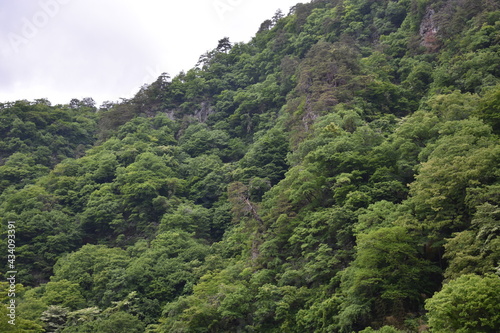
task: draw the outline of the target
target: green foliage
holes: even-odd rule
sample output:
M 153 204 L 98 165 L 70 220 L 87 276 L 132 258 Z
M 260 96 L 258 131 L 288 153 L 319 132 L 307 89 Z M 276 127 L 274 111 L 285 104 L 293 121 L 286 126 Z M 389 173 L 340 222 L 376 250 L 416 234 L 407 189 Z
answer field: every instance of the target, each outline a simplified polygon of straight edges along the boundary
M 461 275 L 473 273 L 480 274 L 493 273 L 500 268 L 500 232 L 498 225 L 500 211 L 497 205 L 492 205 L 487 202 L 477 207 L 477 211 L 472 219 L 471 228 L 455 234 L 453 238 L 449 239 L 445 246 L 446 252 L 444 257 L 450 261 L 444 276 L 450 279 L 455 279 Z
M 441 129 L 441 137 L 434 145 L 430 146 L 432 150 L 427 161 L 420 166 L 416 180 L 411 186 L 410 192 L 412 196 L 408 203 L 414 211 L 417 218 L 421 221 L 416 227 L 440 233 L 448 236 L 450 231 L 455 231 L 468 226 L 473 209 L 469 203 L 474 201 L 475 190 L 494 183 L 497 171 L 499 147 L 495 138 L 491 136 L 489 127 L 472 118 L 471 120 L 453 121 L 445 123 Z
M 9 157 L 4 164 L 0 166 L 0 173 L 1 177 L 0 184 L 0 192 L 4 190 L 9 186 L 14 185 L 19 188 L 20 188 L 46 173 L 49 170 L 45 166 L 35 163 L 35 159 L 30 155 L 17 152 L 9 156 Z
M 133 333 L 139 333 L 144 331 L 144 325 L 137 317 L 127 313 L 123 312 L 116 312 L 111 315 L 107 318 L 101 320 L 96 323 L 94 332 L 99 333 L 115 333 L 127 331 Z
M 126 279 L 132 282 L 136 289 L 149 299 L 156 300 L 163 304 L 191 291 L 194 283 L 198 277 L 200 267 L 207 253 L 207 246 L 191 238 L 189 234 L 183 231 L 177 230 L 171 230 L 159 234 L 148 249 L 129 262 L 125 273 Z M 118 279 L 115 283 L 119 283 Z
M 129 313 L 122 311 L 115 312 L 111 314 L 98 316 L 98 312 L 93 308 L 87 308 L 89 309 L 84 309 L 79 312 L 70 312 L 68 315 L 69 318 L 66 327 L 60 332 L 69 333 L 92 332 L 106 333 L 125 332 L 135 332 L 137 333 L 144 332 L 145 325 L 135 316 Z M 75 318 L 78 318 L 75 323 Z
M 229 143 L 230 138 L 227 133 L 221 130 L 210 130 L 203 124 L 193 124 L 187 128 L 180 143 L 183 150 L 193 157 L 199 156 L 201 154 L 216 155 L 222 158 L 226 158 L 230 156 L 229 146 L 230 142 Z
M 45 276 L 52 271 L 52 267 L 59 256 L 77 248 L 80 235 L 79 226 L 71 219 L 70 215 L 63 211 L 57 203 L 57 198 L 38 185 L 29 185 L 20 190 L 2 194 L 6 198 L 0 207 L 3 216 L 2 223 L 2 234 L 7 235 L 7 221 L 16 221 L 16 248 L 17 262 L 26 273 L 31 270 L 32 274 L 22 274 L 21 278 L 32 283 Z M 6 238 L 2 243 L 7 248 Z
M 66 280 L 72 283 L 78 284 L 86 300 L 98 305 L 110 305 L 112 301 L 118 300 L 123 296 L 125 292 L 120 282 L 120 276 L 123 276 L 130 259 L 126 252 L 119 248 L 110 248 L 100 245 L 92 245 L 88 244 L 80 248 L 77 252 L 71 253 L 61 258 L 54 267 L 54 281 L 59 282 Z
M 49 305 L 58 305 L 62 307 L 71 309 L 73 310 L 78 309 L 85 305 L 85 299 L 83 298 L 81 290 L 79 285 L 71 282 L 67 280 L 60 280 L 56 282 L 48 282 L 44 287 L 44 294 L 41 299 L 44 302 Z
M 376 330 L 369 327 L 359 332 L 362 333 L 373 333 L 377 332 L 382 333 L 400 333 L 405 332 L 400 330 L 399 330 L 391 326 L 384 326 L 379 329 Z
M 497 85 L 487 91 L 484 97 L 481 101 L 479 107 L 475 113 L 476 115 L 485 120 L 485 122 L 491 125 L 495 133 L 498 134 L 500 131 L 500 124 L 499 117 L 500 111 L 500 86 Z
M 14 153 L 30 154 L 33 158 L 31 168 L 36 164 L 39 169 L 43 166 L 52 167 L 58 162 L 67 157 L 81 156 L 84 150 L 94 143 L 94 136 L 97 130 L 94 103 L 90 98 L 86 103 L 79 105 L 61 105 L 53 106 L 46 100 L 38 100 L 34 102 L 20 101 L 0 104 L 0 117 L 1 121 L 0 140 L 0 157 L 3 165 L 5 160 Z
M 467 93 L 463 94 L 458 91 L 453 91 L 452 93 L 443 95 L 434 95 L 426 102 L 434 113 L 442 119 L 446 121 L 462 120 L 468 118 L 475 113 L 480 99 L 476 94 Z
M 426 308 L 428 311 L 429 325 L 432 330 L 436 332 L 496 332 L 500 327 L 500 301 L 499 297 L 500 293 L 500 278 L 495 275 L 487 275 L 483 277 L 472 274 L 466 274 L 444 285 L 442 290 L 438 292 L 431 298 L 426 301 Z
M 378 229 L 382 227 L 391 227 L 391 216 L 395 215 L 395 211 L 397 207 L 394 203 L 388 201 L 382 200 L 371 205 L 367 207 L 366 211 L 358 215 L 358 222 L 355 227 L 355 233 L 358 234 L 368 233 L 369 232 Z
M 66 321 L 68 313 L 68 309 L 61 307 L 62 306 L 50 305 L 47 310 L 42 313 L 41 319 L 44 323 L 44 327 L 47 332 L 59 332 L 64 328 Z
M 264 22 L 249 43 L 233 43 L 224 37 L 200 58 L 197 66 L 172 78 L 165 72 L 149 85 L 142 86 L 133 98 L 115 103 L 105 102 L 98 111 L 90 98 L 53 106 L 46 100 L 0 103 L 0 247 L 6 249 L 12 234 L 7 221 L 16 221 L 16 265 L 19 281 L 30 287 L 19 287 L 19 326 L 0 326 L 2 331 L 116 332 L 376 332 L 416 331 L 425 329 L 424 299 L 437 292 L 427 303 L 430 324 L 436 332 L 451 330 L 446 324 L 470 331 L 496 331 L 495 316 L 477 317 L 480 308 L 496 311 L 497 299 L 482 284 L 499 289 L 492 274 L 499 270 L 498 212 L 500 204 L 498 122 L 500 7 L 497 1 L 408 0 L 319 0 L 294 6 L 286 16 L 279 12 Z
M 14 299 L 12 295 L 8 295 L 13 292 L 8 290 L 11 288 L 10 283 L 1 281 L 0 284 L 0 314 L 3 318 L 0 322 L 0 330 L 3 332 L 18 332 L 41 333 L 45 331 L 37 320 L 39 318 L 32 318 L 32 313 L 22 306 L 19 301 L 19 296 L 24 294 L 25 288 L 20 284 L 16 284 L 16 295 Z M 7 307 L 11 307 L 11 298 L 16 301 L 15 305 L 16 307 L 14 313 Z M 15 315 L 15 318 L 10 316 Z M 44 310 L 44 308 L 40 313 Z
M 274 185 L 283 178 L 284 174 L 287 169 L 286 156 L 288 152 L 288 142 L 286 137 L 283 132 L 278 129 L 274 129 L 266 132 L 266 134 L 256 140 L 252 147 L 240 161 L 241 171 L 237 171 L 243 180 L 259 178 L 263 181 L 269 182 L 270 186 Z
M 353 327 L 363 327 L 356 325 L 370 324 L 370 313 L 375 313 L 377 318 L 384 318 L 392 315 L 399 319 L 403 316 L 405 311 L 411 311 L 420 301 L 421 295 L 427 293 L 432 286 L 431 279 L 432 273 L 436 273 L 437 269 L 428 262 L 420 258 L 414 237 L 405 228 L 397 226 L 382 228 L 358 236 L 356 257 L 351 266 L 345 273 L 343 277 L 343 288 L 346 292 L 346 297 L 340 317 L 340 323 L 344 330 Z

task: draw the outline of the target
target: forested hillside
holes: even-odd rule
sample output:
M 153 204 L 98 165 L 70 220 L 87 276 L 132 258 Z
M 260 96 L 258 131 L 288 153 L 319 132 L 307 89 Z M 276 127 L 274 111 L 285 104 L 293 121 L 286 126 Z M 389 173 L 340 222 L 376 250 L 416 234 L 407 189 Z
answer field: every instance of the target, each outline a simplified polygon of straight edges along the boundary
M 47 100 L 5 102 L 0 104 L 0 223 L 3 272 L 12 271 L 6 256 L 15 221 L 16 325 L 7 323 L 10 281 L 1 282 L 0 332 L 292 332 L 500 332 L 500 8 L 499 0 L 317 0 L 293 7 L 289 13 L 278 12 L 262 24 L 250 42 L 233 44 L 227 37 L 214 42 L 214 49 L 203 54 L 195 67 L 172 78 L 167 73 L 140 89 L 134 98 L 97 107 L 91 98 L 54 106 Z

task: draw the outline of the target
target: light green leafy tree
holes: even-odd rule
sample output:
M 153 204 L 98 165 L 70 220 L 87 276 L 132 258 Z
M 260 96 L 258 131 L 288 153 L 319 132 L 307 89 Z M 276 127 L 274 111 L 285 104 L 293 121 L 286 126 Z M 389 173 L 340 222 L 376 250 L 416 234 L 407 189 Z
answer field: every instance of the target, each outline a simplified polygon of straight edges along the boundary
M 362 327 L 369 324 L 375 318 L 384 318 L 391 315 L 402 318 L 406 312 L 417 309 L 422 300 L 420 295 L 429 293 L 431 274 L 437 270 L 433 265 L 419 256 L 415 238 L 404 227 L 397 226 L 382 228 L 358 235 L 357 250 L 356 257 L 342 279 L 342 288 L 345 292 L 345 299 L 340 317 L 341 327 L 345 330 Z
M 500 210 L 498 206 L 485 203 L 477 208 L 477 212 L 472 220 L 472 227 L 456 234 L 449 240 L 445 246 L 446 251 L 444 257 L 449 260 L 449 265 L 445 272 L 445 277 L 452 279 L 456 278 L 463 274 L 475 273 L 480 274 L 493 273 L 500 268 Z
M 466 333 L 472 332 L 493 333 L 500 331 L 500 277 L 493 275 L 480 276 L 472 274 L 466 274 L 444 285 L 441 291 L 437 292 L 434 296 L 426 301 L 425 307 L 428 312 L 429 324 L 432 332 L 441 333 L 449 332 Z

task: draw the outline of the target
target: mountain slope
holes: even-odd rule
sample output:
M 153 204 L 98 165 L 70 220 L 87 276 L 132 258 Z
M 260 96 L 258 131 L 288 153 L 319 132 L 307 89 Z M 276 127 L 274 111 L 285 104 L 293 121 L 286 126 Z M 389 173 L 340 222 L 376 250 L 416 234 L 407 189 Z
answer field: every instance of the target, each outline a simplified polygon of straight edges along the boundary
M 500 90 L 500 5 L 499 1 L 403 0 L 398 1 L 332 0 L 297 4 L 287 16 L 280 13 L 262 24 L 252 41 L 233 45 L 224 37 L 215 48 L 200 57 L 198 66 L 171 79 L 166 73 L 150 85 L 142 87 L 133 99 L 101 107 L 96 117 L 87 101 L 73 103 L 83 114 L 75 119 L 70 106 L 50 106 L 46 101 L 5 103 L 1 110 L 8 131 L 1 144 L 12 148 L 15 142 L 38 142 L 52 131 L 32 120 L 65 111 L 67 132 L 57 120 L 65 157 L 58 146 L 49 147 L 55 159 L 20 157 L 14 149 L 2 151 L 2 191 L 0 208 L 3 234 L 7 234 L 7 221 L 16 221 L 18 278 L 25 286 L 18 299 L 21 330 L 73 332 L 109 332 L 115 327 L 126 327 L 131 332 L 371 332 L 378 328 L 382 332 L 434 330 L 498 331 L 500 243 L 498 231 L 500 153 L 498 113 Z M 450 296 L 466 299 L 461 318 L 453 317 L 454 304 L 444 301 Z M 22 106 L 27 118 L 11 116 Z M 15 131 L 21 123 L 32 132 Z M 26 166 L 14 172 L 16 164 Z

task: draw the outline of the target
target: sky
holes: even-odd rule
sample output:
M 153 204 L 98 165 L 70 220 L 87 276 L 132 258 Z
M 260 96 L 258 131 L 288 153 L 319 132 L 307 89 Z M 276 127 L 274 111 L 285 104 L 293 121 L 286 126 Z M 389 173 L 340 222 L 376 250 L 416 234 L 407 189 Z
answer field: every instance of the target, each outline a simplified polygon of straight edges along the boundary
M 105 101 L 118 101 L 122 98 L 130 98 L 144 85 L 152 82 L 165 71 L 173 77 L 183 70 L 187 71 L 195 65 L 202 54 L 217 47 L 218 40 L 228 36 L 231 42 L 248 42 L 255 34 L 263 21 L 272 17 L 278 8 L 286 15 L 299 0 L 190 0 L 186 1 L 154 0 L 0 0 L 0 102 L 46 98 L 54 104 L 67 104 L 74 98 L 92 97 L 98 106 Z

